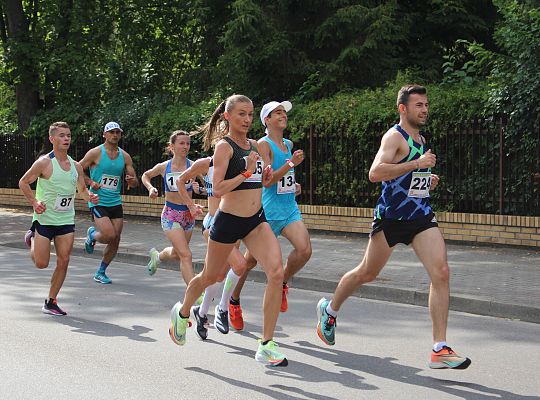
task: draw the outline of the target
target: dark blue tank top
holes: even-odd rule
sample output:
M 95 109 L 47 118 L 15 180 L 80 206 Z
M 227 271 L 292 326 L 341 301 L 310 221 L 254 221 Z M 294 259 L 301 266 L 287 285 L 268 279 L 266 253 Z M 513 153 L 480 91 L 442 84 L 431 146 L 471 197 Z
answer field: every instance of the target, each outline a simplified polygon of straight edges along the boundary
M 382 182 L 382 192 L 377 202 L 374 212 L 374 218 L 379 219 L 406 220 L 411 220 L 423 217 L 429 215 L 432 211 L 429 200 L 429 191 L 426 197 L 413 197 L 412 193 L 417 189 L 429 190 L 430 180 L 427 176 L 432 172 L 430 168 L 413 170 L 392 180 Z M 403 137 L 407 142 L 409 146 L 409 155 L 398 162 L 398 164 L 417 159 L 426 152 L 429 148 L 426 144 L 420 144 L 414 141 L 406 131 L 400 126 L 396 124 L 394 127 Z

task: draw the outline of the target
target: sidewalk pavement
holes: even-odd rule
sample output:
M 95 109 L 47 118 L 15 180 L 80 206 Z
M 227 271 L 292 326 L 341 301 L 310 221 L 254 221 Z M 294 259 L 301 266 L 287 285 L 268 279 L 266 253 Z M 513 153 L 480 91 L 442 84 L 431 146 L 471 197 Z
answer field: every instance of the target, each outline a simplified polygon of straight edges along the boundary
M 507 318 L 540 323 L 540 251 L 526 248 L 477 246 L 455 243 L 447 243 L 451 278 L 451 292 L 450 309 L 477 314 Z M 333 292 L 341 277 L 360 262 L 367 244 L 367 235 L 347 235 L 310 232 L 313 251 L 312 259 L 289 283 L 291 300 L 302 295 L 294 289 L 307 289 L 321 292 L 321 296 Z M 357 291 L 354 296 L 380 300 L 427 306 L 429 278 L 411 248 L 398 244 L 387 265 L 376 280 Z M 126 216 L 119 252 L 108 271 L 114 282 L 114 268 L 122 268 L 121 262 L 142 265 L 148 262 L 148 251 L 152 246 L 160 250 L 170 244 L 164 235 L 158 218 L 142 218 Z M 9 208 L 0 206 L 0 246 L 25 248 L 23 237 L 31 222 L 31 208 Z M 73 254 L 96 258 L 96 268 L 104 245 L 97 244 L 95 254 L 89 255 L 84 252 L 84 241 L 91 218 L 89 212 L 76 212 L 76 236 Z M 198 272 L 202 267 L 206 249 L 199 223 L 194 230 L 190 246 L 193 254 L 194 267 Z M 258 266 L 250 274 L 248 279 L 264 283 L 265 275 Z M 284 259 L 292 248 L 286 240 L 280 238 Z M 178 263 L 160 264 L 160 268 L 179 269 Z

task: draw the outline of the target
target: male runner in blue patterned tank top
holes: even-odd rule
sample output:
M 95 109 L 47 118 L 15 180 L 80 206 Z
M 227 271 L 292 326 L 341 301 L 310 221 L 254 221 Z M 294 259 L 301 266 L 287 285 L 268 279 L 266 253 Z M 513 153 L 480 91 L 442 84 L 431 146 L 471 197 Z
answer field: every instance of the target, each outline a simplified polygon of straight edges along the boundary
M 402 87 L 398 94 L 397 104 L 400 116 L 400 123 L 386 132 L 382 139 L 381 145 L 369 172 L 370 182 L 382 182 L 383 192 L 376 205 L 373 227 L 364 257 L 361 263 L 342 277 L 331 301 L 322 297 L 317 306 L 318 323 L 317 334 L 327 345 L 335 344 L 335 330 L 337 314 L 345 300 L 362 285 L 375 279 L 385 265 L 397 243 L 411 244 L 431 279 L 429 302 L 430 315 L 432 319 L 433 348 L 431 352 L 430 368 L 441 368 L 464 369 L 470 365 L 470 359 L 458 355 L 447 345 L 446 340 L 449 300 L 449 268 L 447 262 L 447 253 L 444 241 L 429 203 L 429 192 L 437 186 L 440 177 L 431 173 L 431 169 L 436 163 L 436 157 L 428 147 L 424 138 L 420 133 L 420 128 L 425 125 L 428 114 L 428 101 L 426 88 L 416 85 L 410 85 Z
M 89 253 L 93 252 L 95 243 L 98 242 L 106 244 L 101 263 L 94 275 L 94 281 L 103 284 L 109 284 L 113 281 L 107 276 L 105 271 L 114 258 L 118 250 L 123 224 L 123 214 L 121 193 L 122 177 L 124 171 L 128 189 L 137 186 L 138 182 L 131 157 L 127 152 L 118 146 L 123 132 L 118 123 L 110 122 L 105 125 L 103 135 L 105 140 L 103 144 L 88 151 L 80 163 L 84 170 L 89 169 L 91 176 L 85 176 L 86 184 L 90 186 L 91 191 L 99 195 L 100 201 L 97 205 L 89 204 L 96 227 L 92 226 L 88 229 L 85 250 Z

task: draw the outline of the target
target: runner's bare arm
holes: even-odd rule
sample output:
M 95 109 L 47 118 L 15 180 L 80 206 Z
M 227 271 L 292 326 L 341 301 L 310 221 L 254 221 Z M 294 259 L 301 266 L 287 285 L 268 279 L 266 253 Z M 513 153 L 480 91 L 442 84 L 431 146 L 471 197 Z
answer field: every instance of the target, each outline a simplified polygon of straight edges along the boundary
M 83 168 L 82 168 L 81 164 L 75 161 L 74 163 L 78 174 L 77 188 L 79 192 L 85 201 L 89 201 L 96 205 L 99 201 L 99 196 L 94 193 L 89 191 L 86 185 Z
M 429 150 L 418 159 L 402 163 L 397 164 L 396 156 L 403 141 L 401 134 L 395 130 L 390 130 L 383 136 L 379 150 L 376 155 L 369 172 L 369 180 L 372 182 L 378 182 L 390 180 L 396 178 L 416 169 L 433 167 L 435 164 L 435 155 Z
M 86 173 L 85 171 L 93 167 L 97 164 L 98 157 L 101 153 L 100 147 L 96 147 L 89 150 L 85 155 L 79 162 L 81 166 L 83 171 L 82 175 L 84 179 L 85 185 L 90 186 L 92 189 L 97 190 L 101 187 L 101 184 L 92 180 Z
M 125 178 L 128 185 L 127 184 L 127 189 L 133 188 L 138 186 L 139 182 L 137 178 L 136 172 L 133 166 L 133 162 L 131 157 L 128 153 L 123 150 L 125 165 L 125 169 L 126 173 Z
M 23 193 L 26 198 L 32 206 L 36 213 L 40 214 L 44 212 L 46 208 L 45 203 L 36 200 L 34 193 L 31 188 L 30 185 L 38 179 L 38 177 L 43 176 L 43 172 L 47 169 L 51 167 L 50 159 L 46 157 L 41 157 L 40 159 L 36 160 L 27 172 L 20 178 L 19 183 L 19 187 Z
M 210 158 L 205 158 L 197 160 L 176 179 L 176 184 L 178 191 L 178 193 L 182 201 L 182 203 L 188 206 L 189 210 L 193 217 L 202 214 L 203 206 L 194 203 L 191 194 L 187 191 L 185 187 L 185 183 L 195 178 L 200 175 L 207 174 L 210 162 Z
M 163 176 L 166 166 L 167 162 L 163 162 L 157 164 L 152 168 L 144 172 L 141 178 L 141 181 L 146 188 L 149 192 L 149 196 L 152 198 L 156 198 L 158 195 L 158 191 L 151 183 L 151 179 L 159 175 Z

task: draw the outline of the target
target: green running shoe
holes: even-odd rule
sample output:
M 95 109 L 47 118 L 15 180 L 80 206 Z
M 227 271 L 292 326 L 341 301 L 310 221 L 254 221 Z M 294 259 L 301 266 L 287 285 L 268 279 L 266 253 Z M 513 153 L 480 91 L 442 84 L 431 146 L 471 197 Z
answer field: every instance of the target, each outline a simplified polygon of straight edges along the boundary
M 187 318 L 181 318 L 179 312 L 182 305 L 180 301 L 175 304 L 171 310 L 170 316 L 171 320 L 171 326 L 169 329 L 169 334 L 173 342 L 178 345 L 184 345 L 186 340 L 186 331 L 188 326 L 191 326 L 191 321 Z
M 158 267 L 159 261 L 159 253 L 155 248 L 151 248 L 149 251 L 150 260 L 147 265 L 147 271 L 150 276 L 154 275 Z
M 285 355 L 279 352 L 278 346 L 272 339 L 265 345 L 262 344 L 262 340 L 258 339 L 259 344 L 258 349 L 255 356 L 256 361 L 269 366 L 274 367 L 284 367 L 288 365 L 288 361 Z
M 317 305 L 317 314 L 318 318 L 317 333 L 321 340 L 328 345 L 335 345 L 335 336 L 336 318 L 332 316 L 327 313 L 326 308 L 330 302 L 325 298 L 321 298 Z

